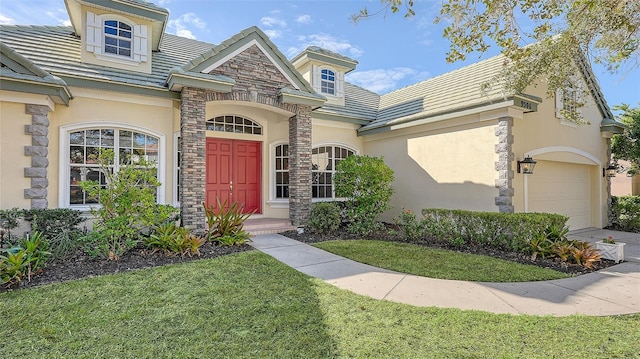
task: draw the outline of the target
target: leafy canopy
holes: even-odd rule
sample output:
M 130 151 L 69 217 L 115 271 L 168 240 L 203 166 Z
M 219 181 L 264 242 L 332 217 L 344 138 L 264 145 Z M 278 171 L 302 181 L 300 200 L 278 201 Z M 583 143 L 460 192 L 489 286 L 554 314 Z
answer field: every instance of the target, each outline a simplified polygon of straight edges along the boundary
M 638 107 L 632 109 L 629 105 L 624 104 L 614 107 L 614 109 L 624 111 L 618 117 L 618 121 L 622 122 L 626 127 L 622 134 L 617 134 L 613 136 L 611 145 L 614 161 L 622 160 L 630 162 L 629 168 L 623 168 L 630 175 L 640 174 L 640 102 Z
M 552 97 L 558 89 L 565 90 L 571 89 L 576 92 L 575 106 L 582 107 L 587 89 L 579 87 L 581 80 L 577 75 L 576 66 L 581 66 L 582 59 L 605 65 L 613 73 L 624 67 L 627 72 L 637 68 L 640 63 L 640 1 L 636 0 L 443 0 L 440 16 L 435 19 L 436 23 L 447 23 L 443 35 L 450 43 L 450 48 L 446 55 L 446 60 L 452 62 L 463 60 L 473 52 L 486 53 L 491 46 L 498 46 L 505 57 L 505 72 L 494 81 L 504 83 L 505 91 L 515 93 L 522 92 L 529 85 L 540 79 L 547 82 L 547 96 Z M 382 8 L 378 13 L 387 9 L 394 13 L 405 11 L 405 17 L 413 17 L 415 13 L 413 1 L 391 0 L 381 0 Z M 373 15 L 365 8 L 351 18 L 355 22 Z M 566 119 L 579 123 L 584 121 L 578 113 Z M 537 46 L 527 46 L 536 42 Z

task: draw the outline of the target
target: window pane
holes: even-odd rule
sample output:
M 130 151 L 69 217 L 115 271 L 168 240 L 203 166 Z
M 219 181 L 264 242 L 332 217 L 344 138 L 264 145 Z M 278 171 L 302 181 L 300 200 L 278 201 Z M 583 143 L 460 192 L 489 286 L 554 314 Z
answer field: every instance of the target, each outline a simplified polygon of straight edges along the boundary
M 130 131 L 126 131 L 120 130 L 119 133 L 119 145 L 122 147 L 132 147 L 132 132 Z
M 119 36 L 122 37 L 129 38 L 130 40 L 131 36 L 131 32 L 129 31 L 121 31 L 123 30 L 119 31 Z
M 106 45 L 117 46 L 118 40 L 116 38 L 110 37 L 105 37 L 105 43 Z
M 71 146 L 70 149 L 70 163 L 75 164 L 83 164 L 84 162 L 85 155 L 84 151 L 84 147 L 78 146 Z
M 119 46 L 123 48 L 130 49 L 131 47 L 131 41 L 127 40 L 119 40 Z
M 89 145 L 94 145 L 98 146 L 100 143 L 100 130 L 90 130 L 86 131 L 86 144 Z
M 117 26 L 117 21 L 113 20 L 108 20 L 104 22 L 106 26 L 115 27 Z
M 117 29 L 108 27 L 105 27 L 104 30 L 105 34 L 113 35 L 117 35 Z
M 106 53 L 110 53 L 117 54 L 117 48 L 112 46 L 105 46 L 105 51 Z
M 131 52 L 129 49 L 120 49 L 119 52 L 120 55 L 126 56 L 130 56 Z
M 110 147 L 114 146 L 114 130 L 112 129 L 105 129 L 101 130 L 101 142 L 102 146 Z
M 86 150 L 86 162 L 84 163 L 90 164 L 94 164 L 98 163 L 98 158 L 100 150 L 98 147 L 87 147 Z
M 119 27 L 120 29 L 129 30 L 129 32 L 132 28 L 128 24 L 121 22 L 119 23 Z
M 136 148 L 144 148 L 145 146 L 145 134 L 135 133 L 133 135 L 133 147 Z
M 70 144 L 80 144 L 80 145 L 84 144 L 84 131 L 77 131 L 79 132 L 74 132 L 70 133 Z

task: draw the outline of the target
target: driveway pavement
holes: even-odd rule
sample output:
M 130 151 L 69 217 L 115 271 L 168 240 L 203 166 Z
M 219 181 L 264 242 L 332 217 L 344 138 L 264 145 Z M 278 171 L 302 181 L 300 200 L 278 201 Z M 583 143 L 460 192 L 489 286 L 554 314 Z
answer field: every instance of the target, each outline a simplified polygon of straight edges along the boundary
M 597 229 L 586 229 L 569 233 L 569 237 L 594 242 L 611 235 L 618 241 L 628 243 L 625 247 L 625 262 L 600 271 L 572 278 L 548 281 L 509 283 L 492 283 L 434 279 L 399 273 L 362 264 L 277 234 L 265 234 L 254 237 L 251 246 L 308 275 L 319 278 L 337 287 L 374 298 L 419 306 L 430 306 L 484 311 L 498 313 L 564 316 L 578 314 L 601 316 L 636 313 L 640 313 L 640 234 L 635 234 Z

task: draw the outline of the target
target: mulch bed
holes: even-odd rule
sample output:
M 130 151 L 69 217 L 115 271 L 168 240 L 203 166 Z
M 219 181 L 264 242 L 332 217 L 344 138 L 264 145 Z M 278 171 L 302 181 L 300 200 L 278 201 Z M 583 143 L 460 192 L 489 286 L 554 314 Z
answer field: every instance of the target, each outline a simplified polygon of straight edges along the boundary
M 116 261 L 112 261 L 101 258 L 92 258 L 80 249 L 62 259 L 49 262 L 44 269 L 31 278 L 31 281 L 23 280 L 17 288 L 8 289 L 0 286 L 0 292 L 71 280 L 165 265 L 186 262 L 199 259 L 212 258 L 252 250 L 251 246 L 247 245 L 235 246 L 222 246 L 207 242 L 200 248 L 201 256 L 168 255 L 160 252 L 154 252 L 142 246 L 136 248 L 126 253 Z M 523 254 L 484 248 L 479 246 L 462 248 L 452 247 L 432 239 L 408 243 L 435 248 L 446 249 L 461 252 L 485 255 L 556 270 L 574 275 L 580 275 L 593 272 L 614 265 L 613 261 L 604 259 L 594 265 L 594 269 L 586 269 L 580 266 L 562 263 L 555 259 L 547 259 L 539 258 L 532 262 L 528 255 Z M 313 233 L 309 230 L 300 235 L 295 231 L 283 232 L 284 236 L 306 243 L 314 243 L 337 239 L 348 240 L 361 239 L 362 237 L 349 234 L 346 230 L 342 229 L 336 233 Z M 388 227 L 368 237 L 373 240 L 380 240 L 405 242 L 397 235 L 391 234 Z
M 80 249 L 62 259 L 48 262 L 45 268 L 34 276 L 29 281 L 25 278 L 17 288 L 7 289 L 0 285 L 0 292 L 43 285 L 53 283 L 102 275 L 129 271 L 139 269 L 192 261 L 201 259 L 218 257 L 254 249 L 247 244 L 238 246 L 221 246 L 207 241 L 200 249 L 201 256 L 191 256 L 169 255 L 159 252 L 154 252 L 142 246 L 137 247 L 121 256 L 118 261 L 108 260 L 101 258 L 92 258 Z

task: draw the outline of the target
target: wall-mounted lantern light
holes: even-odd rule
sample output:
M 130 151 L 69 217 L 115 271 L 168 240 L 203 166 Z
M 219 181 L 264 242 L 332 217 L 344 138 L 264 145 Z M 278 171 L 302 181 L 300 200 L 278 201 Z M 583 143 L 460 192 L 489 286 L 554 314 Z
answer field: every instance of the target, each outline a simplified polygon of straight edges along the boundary
M 529 174 L 533 174 L 533 171 L 535 166 L 537 162 L 533 160 L 530 156 L 526 156 L 524 160 L 522 161 L 517 161 L 517 173 Z
M 606 168 L 603 168 L 603 177 L 609 177 L 607 178 L 615 177 L 617 172 L 617 170 L 616 166 L 612 165 L 610 165 Z

